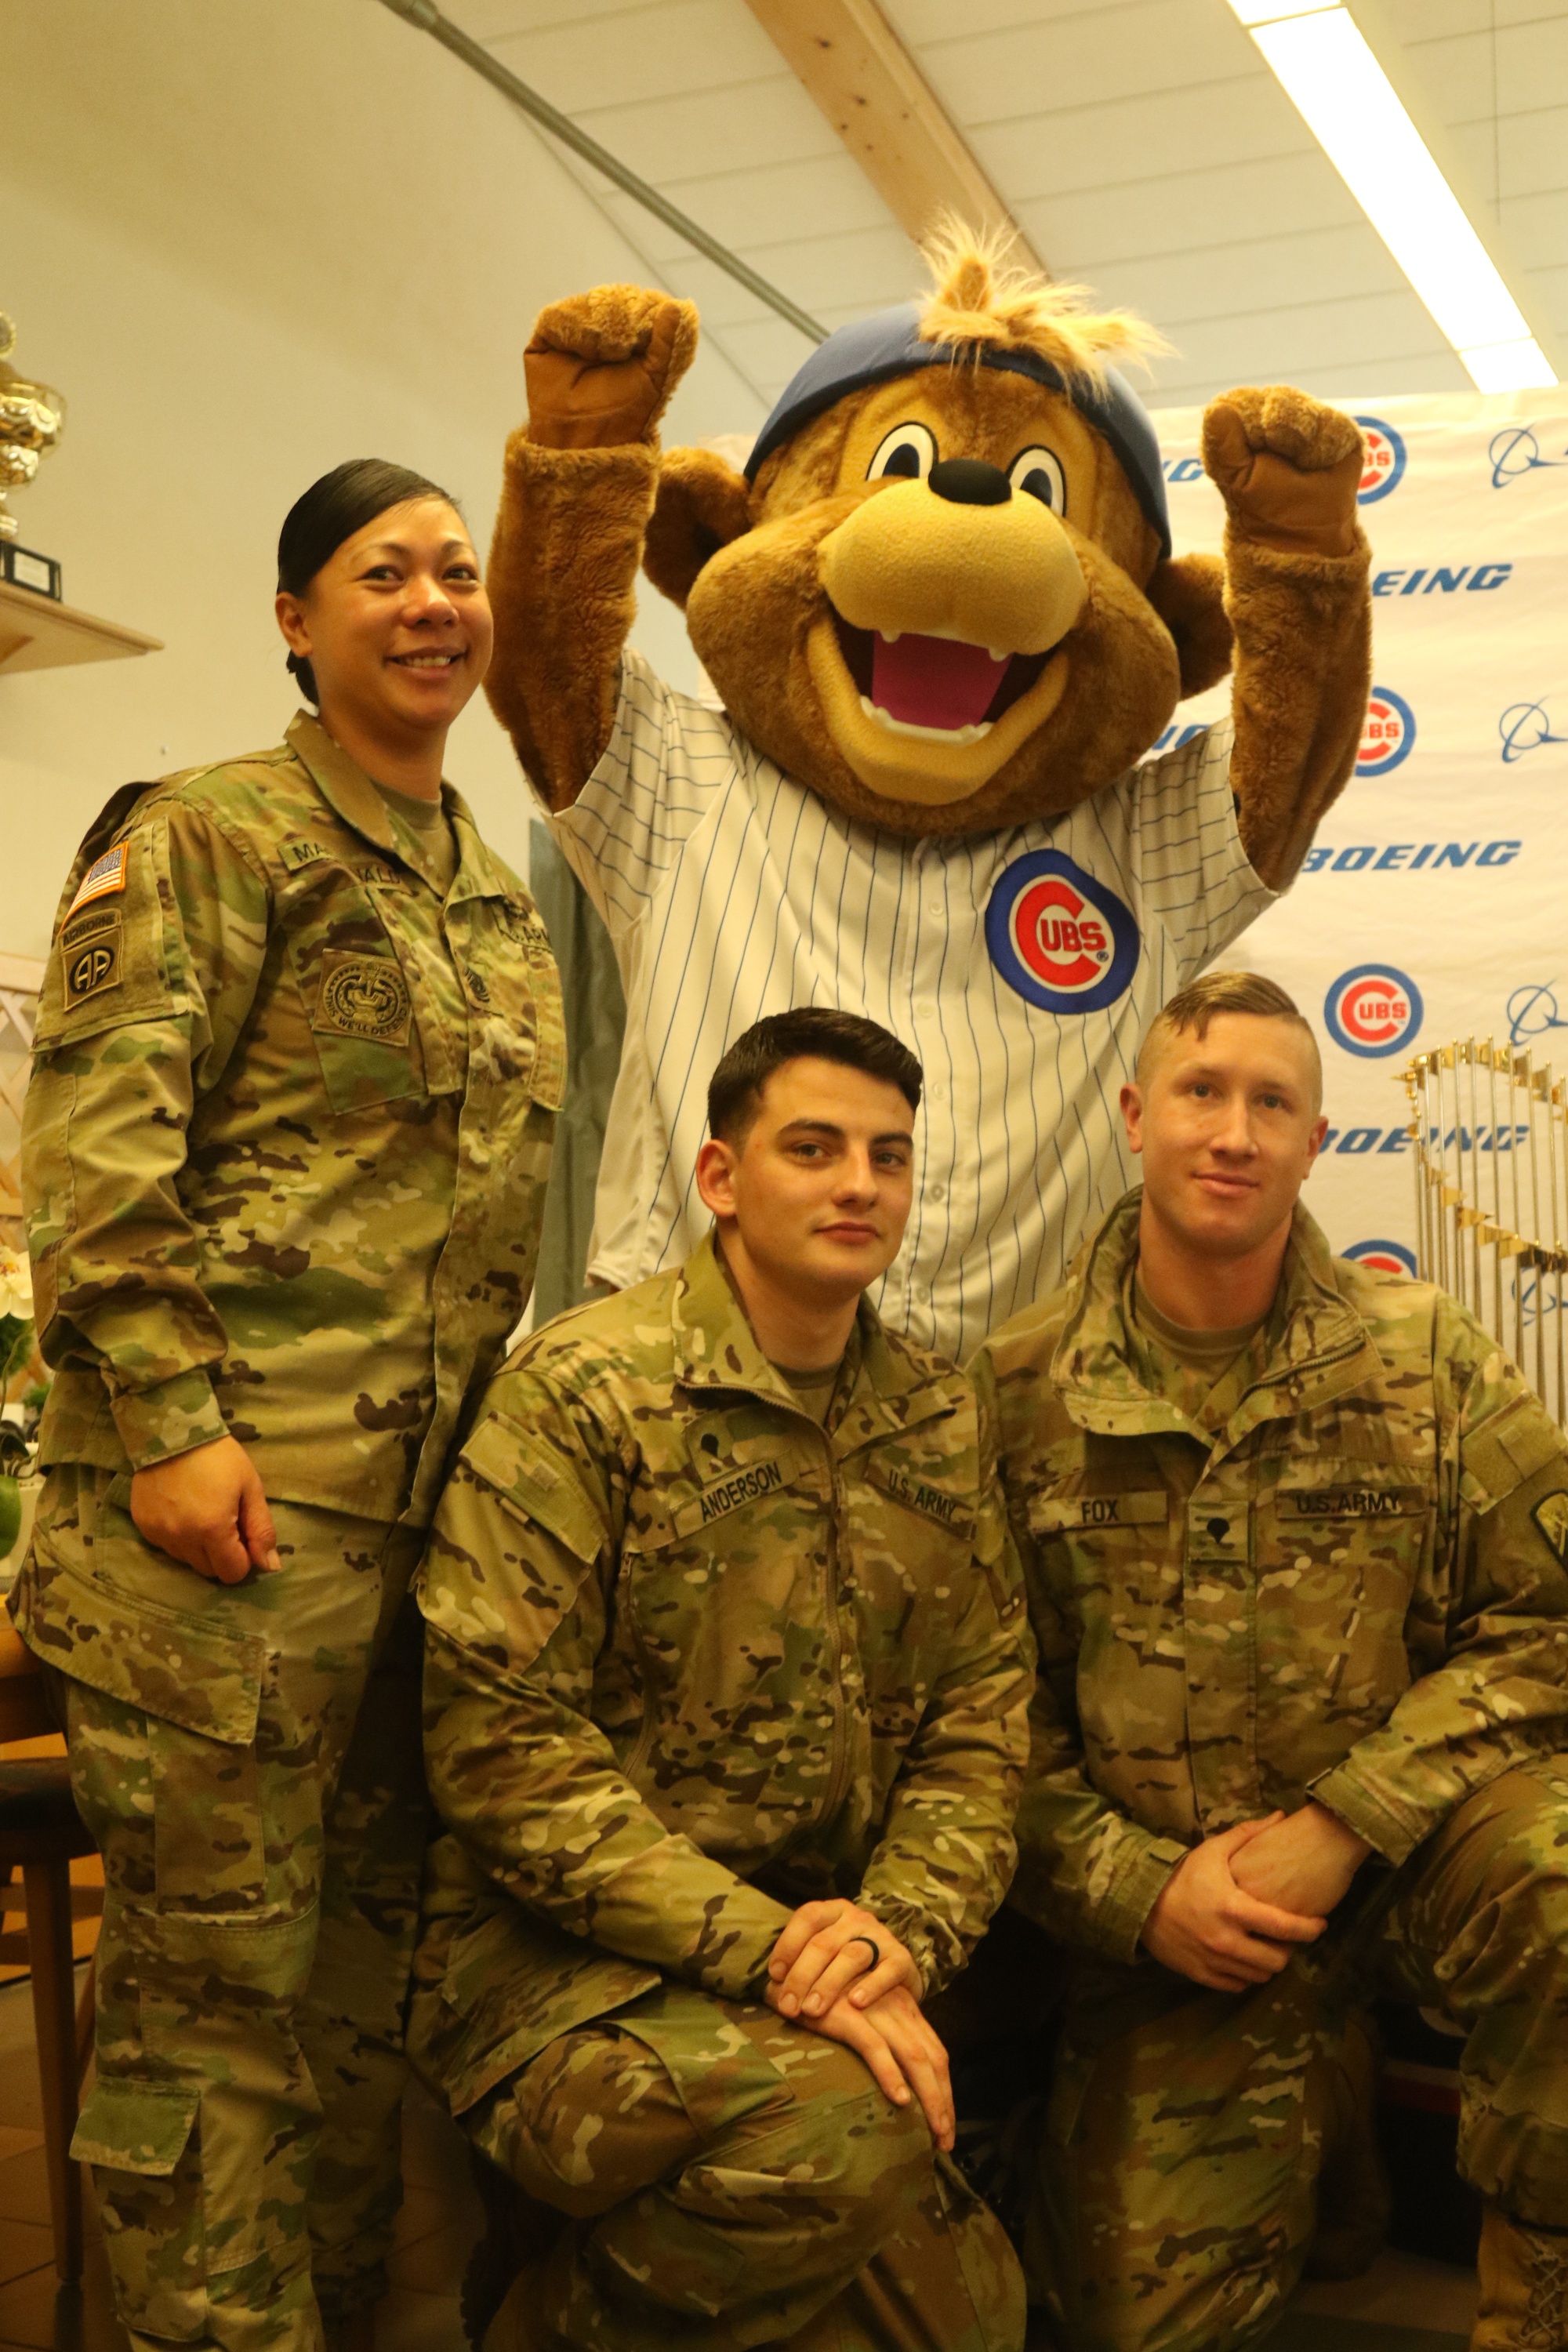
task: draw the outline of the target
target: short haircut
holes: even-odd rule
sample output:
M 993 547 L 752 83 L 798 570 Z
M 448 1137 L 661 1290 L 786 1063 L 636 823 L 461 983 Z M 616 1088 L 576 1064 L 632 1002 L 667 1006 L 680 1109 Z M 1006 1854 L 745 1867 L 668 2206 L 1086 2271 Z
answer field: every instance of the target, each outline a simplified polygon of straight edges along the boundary
M 709 1128 L 713 1138 L 739 1146 L 754 1120 L 766 1083 L 778 1068 L 797 1058 L 813 1057 L 840 1064 L 898 1087 L 914 1112 L 919 1109 L 922 1083 L 921 1066 L 913 1054 L 886 1029 L 871 1020 L 827 1007 L 803 1007 L 763 1019 L 742 1033 L 729 1047 L 711 1076 L 708 1094 Z
M 1293 999 L 1278 983 L 1257 972 L 1220 970 L 1202 974 L 1170 999 L 1151 1024 L 1137 1053 L 1136 1076 L 1139 1086 L 1147 1087 L 1154 1066 L 1173 1037 L 1191 1034 L 1202 1041 L 1216 1015 L 1230 1013 L 1284 1020 L 1297 1025 L 1310 1045 L 1316 1105 L 1321 1107 L 1322 1089 L 1321 1059 L 1316 1037 Z
M 363 458 L 345 461 L 312 484 L 292 505 L 281 528 L 278 553 L 278 590 L 300 597 L 339 546 L 389 509 L 415 499 L 433 499 L 458 507 L 448 492 L 422 475 L 385 460 Z M 319 707 L 320 698 L 310 660 L 289 652 L 285 665 L 309 699 Z

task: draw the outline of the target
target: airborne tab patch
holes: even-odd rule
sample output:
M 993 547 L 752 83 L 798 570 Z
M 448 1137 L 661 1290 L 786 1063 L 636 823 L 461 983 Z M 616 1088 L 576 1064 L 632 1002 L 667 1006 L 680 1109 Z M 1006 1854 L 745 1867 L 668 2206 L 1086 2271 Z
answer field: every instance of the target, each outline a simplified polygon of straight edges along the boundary
M 1533 1508 L 1531 1515 L 1546 1542 L 1559 1560 L 1568 1563 L 1568 1493 L 1559 1491 L 1543 1497 Z
M 123 977 L 121 955 L 122 933 L 119 915 L 109 915 L 76 927 L 77 939 L 65 946 L 63 967 L 65 1003 L 68 1011 L 101 991 L 120 985 Z

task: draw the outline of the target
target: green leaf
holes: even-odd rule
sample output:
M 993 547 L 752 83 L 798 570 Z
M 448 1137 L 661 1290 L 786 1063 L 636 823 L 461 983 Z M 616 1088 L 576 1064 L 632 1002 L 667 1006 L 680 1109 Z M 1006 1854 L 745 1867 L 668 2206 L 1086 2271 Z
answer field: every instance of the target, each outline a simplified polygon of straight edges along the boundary
M 21 1529 L 23 1512 L 17 1480 L 13 1476 L 0 1475 L 0 1558 L 6 1556 L 15 1545 Z

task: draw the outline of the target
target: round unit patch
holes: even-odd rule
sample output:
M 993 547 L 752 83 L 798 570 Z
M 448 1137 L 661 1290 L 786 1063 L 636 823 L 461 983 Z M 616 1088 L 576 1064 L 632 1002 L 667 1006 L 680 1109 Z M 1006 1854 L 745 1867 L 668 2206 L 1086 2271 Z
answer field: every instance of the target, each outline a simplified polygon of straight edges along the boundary
M 1363 431 L 1365 446 L 1363 470 L 1358 489 L 1358 504 L 1364 506 L 1387 497 L 1397 488 L 1406 467 L 1406 448 L 1398 430 L 1373 415 L 1357 415 L 1353 420 Z
M 1414 747 L 1417 730 L 1412 707 L 1391 689 L 1375 685 L 1372 690 L 1353 772 L 1361 778 L 1377 778 L 1386 775 L 1402 763 Z
M 1060 852 L 1042 849 L 1024 855 L 1005 868 L 994 888 L 985 917 L 986 942 L 994 963 L 1006 982 L 1030 1003 L 1057 1014 L 1084 1014 L 1104 1008 L 1124 994 L 1135 971 L 1141 943 L 1136 922 L 1124 902 Z
M 1364 963 L 1343 973 L 1331 985 L 1324 1002 L 1324 1021 L 1334 1042 L 1348 1052 L 1362 1057 L 1384 1057 L 1396 1053 L 1415 1036 L 1425 1013 L 1421 994 L 1413 981 L 1392 966 Z
M 1403 1244 L 1386 1239 L 1369 1239 L 1355 1243 L 1338 1254 L 1353 1262 L 1376 1270 L 1414 1278 L 1418 1274 L 1415 1255 Z

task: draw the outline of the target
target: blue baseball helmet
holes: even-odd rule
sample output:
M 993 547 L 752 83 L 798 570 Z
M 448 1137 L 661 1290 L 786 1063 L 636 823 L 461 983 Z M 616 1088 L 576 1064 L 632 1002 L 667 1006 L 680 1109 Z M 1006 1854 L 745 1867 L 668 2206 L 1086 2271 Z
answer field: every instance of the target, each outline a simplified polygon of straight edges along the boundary
M 763 427 L 744 470 L 752 481 L 766 458 L 805 424 L 852 391 L 931 366 L 968 362 L 975 348 L 923 341 L 919 331 L 920 306 L 912 302 L 873 314 L 836 331 L 811 354 L 788 384 Z M 1068 374 L 1036 352 L 980 346 L 978 355 L 983 366 L 1020 373 L 1066 395 L 1079 414 L 1110 443 L 1167 557 L 1173 549 L 1159 444 L 1147 408 L 1121 373 L 1107 368 L 1101 389 L 1086 378 Z

